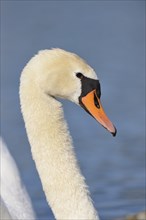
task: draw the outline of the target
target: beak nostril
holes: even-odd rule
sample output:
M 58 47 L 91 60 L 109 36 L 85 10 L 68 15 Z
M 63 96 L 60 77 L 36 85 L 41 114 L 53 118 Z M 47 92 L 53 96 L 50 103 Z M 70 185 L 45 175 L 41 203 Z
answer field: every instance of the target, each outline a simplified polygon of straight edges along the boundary
M 97 108 L 101 108 L 100 107 L 97 96 L 96 95 L 94 91 L 94 103 Z

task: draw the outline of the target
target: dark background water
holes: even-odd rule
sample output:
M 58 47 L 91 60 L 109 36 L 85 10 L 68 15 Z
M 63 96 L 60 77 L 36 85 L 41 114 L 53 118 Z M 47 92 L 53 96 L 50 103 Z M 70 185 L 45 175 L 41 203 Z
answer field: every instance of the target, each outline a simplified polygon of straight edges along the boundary
M 20 111 L 18 91 L 20 74 L 27 61 L 40 49 L 59 47 L 76 53 L 87 60 L 90 65 L 95 69 L 101 82 L 102 90 L 102 103 L 109 117 L 116 125 L 118 132 L 117 137 L 114 138 L 81 109 L 73 104 L 66 101 L 62 101 L 64 105 L 65 113 L 73 138 L 76 152 L 80 166 L 90 190 L 92 198 L 103 220 L 110 220 L 120 216 L 140 211 L 144 209 L 144 193 L 145 183 L 144 179 L 145 143 L 144 113 L 145 99 L 144 95 L 145 81 L 144 73 L 145 71 L 145 53 L 144 49 L 145 45 L 145 1 L 136 1 L 1 1 L 1 74 L 1 125 L 2 135 L 18 165 L 23 180 L 31 197 L 36 212 L 39 220 L 46 219 L 52 219 L 53 216 L 46 202 L 38 175 L 31 157 L 30 148 L 27 139 L 22 118 Z

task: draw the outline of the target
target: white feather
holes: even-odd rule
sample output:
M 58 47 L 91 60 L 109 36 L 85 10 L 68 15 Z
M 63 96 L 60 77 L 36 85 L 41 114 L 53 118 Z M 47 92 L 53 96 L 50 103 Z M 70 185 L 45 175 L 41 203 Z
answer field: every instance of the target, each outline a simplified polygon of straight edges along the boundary
M 19 172 L 15 162 L 2 139 L 3 138 L 0 138 L 1 148 L 1 170 L 0 174 L 1 190 L 1 219 L 18 219 L 22 220 L 31 219 L 31 220 L 35 219 L 35 215 L 31 204 L 31 201 L 25 188 L 25 187 L 21 181 Z

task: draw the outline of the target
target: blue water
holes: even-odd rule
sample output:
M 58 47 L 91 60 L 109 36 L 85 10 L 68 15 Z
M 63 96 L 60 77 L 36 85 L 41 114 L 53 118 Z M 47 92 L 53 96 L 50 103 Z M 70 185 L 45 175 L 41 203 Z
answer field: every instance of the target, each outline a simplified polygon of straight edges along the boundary
M 145 137 L 144 114 L 145 98 L 144 94 L 145 82 L 145 65 L 144 67 L 145 57 L 144 47 L 145 41 L 145 22 L 144 18 L 145 12 L 145 2 L 139 1 L 1 1 L 2 8 L 1 21 L 2 26 L 1 39 L 1 105 L 1 125 L 2 135 L 18 165 L 23 180 L 31 197 L 37 216 L 39 220 L 50 219 L 54 219 L 51 211 L 46 202 L 41 185 L 30 151 L 30 147 L 28 143 L 20 110 L 18 93 L 20 73 L 25 64 L 38 50 L 47 48 L 58 47 L 74 52 L 85 58 L 88 62 L 96 71 L 101 82 L 102 92 L 102 102 L 107 114 L 116 126 L 118 131 L 117 136 L 114 138 L 83 110 L 69 102 L 63 101 L 65 113 L 74 142 L 76 152 L 82 172 L 86 178 L 94 203 L 100 214 L 102 220 L 110 220 L 128 214 L 144 210 L 144 196 L 145 180 L 144 175 L 145 170 L 144 166 L 145 160 Z

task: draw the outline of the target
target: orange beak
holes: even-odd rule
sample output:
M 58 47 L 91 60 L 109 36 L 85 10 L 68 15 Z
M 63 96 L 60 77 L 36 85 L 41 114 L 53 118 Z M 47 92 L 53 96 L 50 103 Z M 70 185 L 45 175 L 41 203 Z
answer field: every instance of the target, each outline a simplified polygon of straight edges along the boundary
M 104 111 L 104 110 L 101 104 L 100 100 L 97 95 L 96 92 L 96 90 L 94 90 L 90 92 L 86 95 L 87 96 L 81 97 L 81 101 L 85 108 L 99 123 L 111 133 L 112 133 L 114 137 L 116 134 L 116 129 L 112 123 L 108 118 Z

